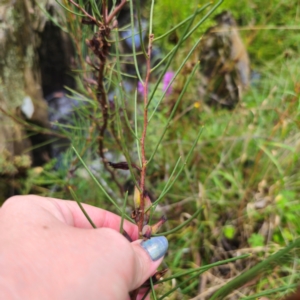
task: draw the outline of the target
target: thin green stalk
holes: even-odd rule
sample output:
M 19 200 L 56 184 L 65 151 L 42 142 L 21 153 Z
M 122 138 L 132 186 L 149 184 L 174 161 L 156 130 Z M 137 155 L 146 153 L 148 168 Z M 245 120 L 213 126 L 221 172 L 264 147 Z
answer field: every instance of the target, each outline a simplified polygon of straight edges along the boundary
M 192 282 L 187 286 L 182 288 L 181 292 L 182 294 L 186 294 L 192 290 L 195 290 L 196 287 L 199 286 L 199 280 L 196 280 Z
M 102 15 L 98 8 L 99 4 L 97 4 L 95 0 L 90 0 L 89 2 L 91 5 L 93 16 L 93 17 L 97 17 L 101 20 L 102 19 Z M 84 7 L 83 5 L 82 7 Z
M 194 31 L 209 17 L 224 0 L 221 0 L 196 24 L 192 30 L 185 34 L 185 32 L 182 36 L 182 40 L 178 40 L 182 43 L 187 40 Z M 169 61 L 172 60 L 174 55 L 173 55 L 176 50 L 177 52 L 177 45 L 161 60 L 159 64 L 158 64 L 153 68 L 150 70 L 152 71 L 156 70 L 161 64 L 165 63 L 165 60 L 171 56 L 172 54 L 172 56 L 169 60 Z M 163 75 L 164 73 L 166 71 L 163 71 Z
M 139 34 L 141 43 L 142 51 L 146 59 L 147 57 L 147 52 L 145 48 L 145 46 L 143 42 L 143 38 L 142 33 L 143 30 L 141 22 L 141 14 L 140 5 L 140 1 L 136 1 L 137 15 L 138 22 Z
M 160 280 L 158 283 L 161 283 L 174 279 L 199 271 L 206 271 L 214 267 L 229 263 L 229 262 L 233 262 L 240 259 L 248 258 L 252 254 L 245 254 L 236 257 L 220 261 L 210 264 L 196 268 L 191 270 L 178 273 L 168 277 L 168 278 Z
M 155 147 L 153 152 L 148 160 L 148 162 L 149 164 L 152 160 L 166 132 L 169 127 L 170 123 L 171 122 L 179 104 L 185 93 L 190 82 L 194 75 L 196 70 L 198 69 L 199 63 L 196 63 L 194 67 L 185 84 L 175 104 L 169 117 L 161 135 Z M 152 117 L 150 117 L 149 122 L 151 118 Z M 167 87 L 166 91 L 168 89 Z
M 190 16 L 181 22 L 179 23 L 171 29 L 170 30 L 166 32 L 162 35 L 158 37 L 154 38 L 154 42 L 163 38 L 167 36 L 177 29 L 178 28 L 182 26 L 190 20 L 193 16 L 192 15 Z M 205 4 L 203 7 L 202 7 L 197 10 L 196 11 L 197 14 L 201 13 L 204 10 L 209 6 L 212 4 L 210 3 Z
M 75 193 L 71 187 L 72 186 L 68 186 L 68 188 L 70 192 L 71 193 L 74 200 L 76 201 L 80 208 L 83 213 L 91 225 L 92 227 L 96 229 L 97 228 L 96 226 L 87 213 L 83 207 L 80 201 Z
M 209 300 L 219 299 L 223 299 L 233 290 L 238 288 L 254 278 L 266 270 L 274 267 L 274 265 L 278 265 L 285 255 L 289 253 L 292 249 L 300 247 L 300 237 L 292 243 L 283 249 L 265 259 L 249 270 L 243 273 L 226 284 L 215 293 L 213 295 Z
M 114 11 L 116 4 L 116 0 L 113 0 L 112 3 L 112 7 L 110 11 L 110 14 L 113 10 Z
M 152 277 L 150 277 L 150 281 L 151 289 L 153 300 L 157 300 L 156 294 L 155 291 L 153 282 Z
M 149 37 L 151 36 L 153 29 L 153 19 L 154 3 L 156 1 L 152 0 L 151 2 L 151 6 L 149 20 Z
M 54 143 L 55 142 L 59 139 L 57 138 L 52 138 L 54 139 L 45 140 L 47 141 L 37 144 L 36 144 L 33 146 L 26 148 L 27 149 L 23 151 L 24 154 L 30 152 L 35 149 L 37 149 L 43 146 Z M 31 134 L 31 136 L 33 136 L 36 134 Z M 15 141 L 15 139 L 12 139 L 12 141 Z
M 168 231 L 157 234 L 152 235 L 155 236 L 165 236 L 176 232 L 187 225 L 194 219 L 198 216 L 203 209 L 203 207 L 200 207 L 190 218 L 178 226 Z
M 166 183 L 165 187 L 163 189 L 161 194 L 165 194 L 166 189 L 167 190 L 172 178 L 173 178 L 174 175 L 181 160 L 182 159 L 181 156 L 180 156 L 177 161 L 171 174 L 169 177 L 169 178 Z
M 132 57 L 132 54 L 131 53 L 127 54 L 125 53 L 121 53 L 123 54 L 119 54 L 119 57 Z M 119 42 L 128 39 L 125 37 L 117 40 L 119 40 Z M 114 57 L 117 55 L 113 53 L 110 53 L 111 58 L 112 57 Z M 138 55 L 144 54 L 141 52 L 136 52 L 137 56 Z M 110 41 L 110 43 L 117 43 L 115 42 L 117 41 L 114 40 Z M 129 64 L 129 62 L 126 62 L 126 64 Z M 118 29 L 119 32 L 122 30 Z M 137 78 L 137 76 L 133 77 L 136 78 Z M 132 37 L 130 36 L 132 35 L 128 36 L 128 37 Z M 135 63 L 130 63 L 133 64 Z
M 197 144 L 198 141 L 203 130 L 203 127 L 201 127 L 195 141 L 194 142 L 189 152 L 188 153 L 185 161 L 181 167 L 178 173 L 173 181 L 168 187 L 164 189 L 164 192 L 162 192 L 156 201 L 152 203 L 152 206 L 157 205 L 164 196 L 170 189 L 177 180 L 179 176 L 183 170 L 187 163 L 189 159 L 189 158 Z
M 71 147 L 75 153 L 77 157 L 82 164 L 93 180 L 100 189 L 105 195 L 108 199 L 118 211 L 121 215 L 122 213 L 122 211 L 116 203 L 110 196 L 106 191 L 104 188 L 95 177 L 89 169 L 88 167 L 83 160 L 80 155 L 77 151 L 73 145 Z M 125 215 L 126 219 L 133 221 L 129 216 Z
M 44 15 L 46 15 L 49 19 L 50 20 L 59 28 L 64 32 L 67 33 L 69 33 L 67 29 L 67 28 L 64 27 L 60 24 L 59 23 L 52 15 L 47 12 L 47 10 L 45 10 L 39 2 L 40 1 L 36 1 L 36 3 L 42 11 Z
M 60 1 L 56 0 L 54 1 L 57 3 L 61 6 L 66 10 L 72 14 L 76 15 L 80 17 L 86 17 L 86 15 L 75 12 L 71 10 L 61 3 Z
M 89 103 L 90 104 L 95 105 L 94 101 L 88 98 L 77 91 L 67 86 L 64 86 L 64 88 L 72 93 L 72 95 L 68 95 L 70 94 L 66 95 L 72 99 L 75 99 L 79 101 L 84 101 Z M 79 98 L 74 98 L 75 96 L 73 95 L 77 95 L 78 97 Z
M 145 212 L 145 213 L 149 211 L 147 210 L 153 209 L 153 211 L 154 211 L 159 201 L 163 196 L 161 195 L 165 195 L 171 180 L 173 177 L 176 171 L 178 166 L 181 159 L 181 157 L 179 157 L 171 174 L 169 177 L 165 186 L 161 193 L 159 198 L 154 202 L 153 203 Z
M 161 296 L 158 300 L 162 300 L 163 299 L 174 292 L 175 291 L 182 286 L 186 286 L 187 283 L 191 280 L 197 277 L 199 277 L 200 274 L 204 272 L 203 271 L 199 271 L 201 272 L 198 272 L 194 275 L 187 279 L 183 281 L 179 284 L 170 290 L 166 293 Z
M 147 106 L 146 108 L 148 109 L 151 102 L 158 87 L 158 86 L 162 80 L 162 79 L 169 67 L 174 57 L 182 43 L 185 35 L 186 35 L 192 25 L 193 22 L 196 16 L 196 12 L 195 11 L 188 23 L 186 27 L 184 32 L 179 40 L 177 45 L 174 48 L 174 50 L 170 56 L 169 60 L 167 61 L 165 66 L 158 79 L 148 100 Z M 172 78 L 175 79 L 175 76 Z
M 158 69 L 159 69 L 160 66 L 165 64 L 165 62 L 172 54 L 176 48 L 174 47 L 173 49 L 168 52 L 170 53 L 168 53 L 154 66 L 151 70 L 151 72 L 153 72 Z M 164 74 L 163 71 L 162 73 Z
M 129 169 L 130 173 L 135 185 L 136 185 L 139 190 L 140 190 L 140 188 L 135 177 L 131 162 L 131 161 L 128 149 L 126 143 L 124 139 L 124 134 L 123 136 L 120 115 L 118 112 L 116 115 L 117 123 L 117 125 L 120 137 L 120 141 L 123 152 L 124 155 L 128 164 Z M 119 109 L 118 103 L 117 101 L 115 102 L 116 106 L 116 111 L 120 110 Z
M 272 289 L 255 294 L 248 297 L 243 297 L 240 299 L 244 300 L 261 299 L 259 298 L 265 296 L 269 295 L 273 295 L 277 292 L 286 291 L 288 289 L 294 289 L 298 287 L 299 286 L 298 282 L 297 284 L 287 285 L 289 286 L 283 286 L 278 288 Z
M 206 21 L 211 14 L 221 5 L 224 0 L 220 0 L 219 2 L 215 4 L 211 10 L 194 26 L 188 34 L 188 35 L 185 39 L 193 33 L 204 21 Z
M 280 165 L 278 161 L 271 152 L 272 151 L 270 151 L 263 145 L 259 145 L 258 147 L 266 154 L 276 167 L 281 178 L 282 180 L 284 176 L 284 172 Z
M 135 75 L 131 75 L 120 71 L 120 75 L 130 78 L 136 79 L 137 77 Z M 112 70 L 112 73 L 116 73 L 112 68 L 108 67 L 107 68 L 108 70 Z M 121 62 L 120 63 L 121 65 Z
M 117 63 L 111 63 L 111 65 L 106 64 L 108 65 L 106 66 L 107 72 L 107 76 L 106 74 L 107 80 L 106 91 L 107 95 L 109 93 L 107 92 L 111 90 L 111 86 L 113 83 L 113 75 L 115 72 L 115 64 Z
M 116 85 L 118 88 L 120 93 L 120 97 L 122 104 L 122 110 L 124 114 L 126 124 L 129 129 L 131 133 L 134 137 L 136 139 L 138 139 L 134 131 L 131 127 L 131 126 L 127 113 L 125 106 L 125 103 L 123 90 L 120 86 L 120 84 L 116 84 Z M 117 71 L 118 83 L 120 83 L 122 82 L 120 66 L 119 59 L 118 53 L 119 55 L 119 50 L 117 46 L 116 48 L 116 52 L 117 56 L 116 57 L 117 61 L 116 63 L 117 67 Z M 116 29 L 116 40 L 118 43 L 118 32 Z M 119 114 L 118 109 L 116 109 L 116 113 Z M 114 101 L 117 102 L 117 101 L 118 100 Z
M 137 119 L 138 121 L 137 112 L 137 90 L 135 90 L 135 99 L 134 118 L 135 128 L 136 144 L 137 150 L 140 166 L 142 166 L 141 152 L 140 145 L 140 139 L 138 137 L 138 126 Z
M 161 97 L 157 103 L 150 117 L 149 118 L 149 123 L 150 121 L 156 112 L 160 104 L 168 90 L 171 85 L 175 79 L 186 63 L 200 42 L 201 41 L 201 37 L 194 45 L 185 58 L 171 80 L 163 93 Z M 193 72 L 195 72 L 195 66 Z M 190 79 L 191 81 L 191 76 Z M 182 95 L 181 98 L 183 95 L 182 93 Z M 198 65 L 197 63 L 196 65 Z
M 130 11 L 131 21 L 132 39 L 132 43 L 133 55 L 136 72 L 140 82 L 143 83 L 143 81 L 140 74 L 138 65 L 137 60 L 137 56 L 135 46 L 135 34 L 134 21 L 133 4 L 133 0 L 130 0 Z M 142 39 L 141 42 L 142 43 L 143 43 Z

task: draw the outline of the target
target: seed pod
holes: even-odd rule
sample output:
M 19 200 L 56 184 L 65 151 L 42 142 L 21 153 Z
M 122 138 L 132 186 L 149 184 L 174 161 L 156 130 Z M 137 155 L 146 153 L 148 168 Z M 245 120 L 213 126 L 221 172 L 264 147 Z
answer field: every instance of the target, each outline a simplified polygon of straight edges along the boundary
M 138 190 L 137 186 L 135 186 L 134 191 L 134 206 L 136 210 L 140 208 L 141 199 L 141 195 L 139 189 Z
M 159 221 L 155 224 L 151 226 L 152 228 L 152 233 L 154 234 L 158 232 L 163 224 L 167 221 L 167 218 L 164 216 L 162 216 Z
M 152 229 L 150 225 L 145 225 L 142 230 L 142 234 L 145 239 L 150 239 L 151 237 Z

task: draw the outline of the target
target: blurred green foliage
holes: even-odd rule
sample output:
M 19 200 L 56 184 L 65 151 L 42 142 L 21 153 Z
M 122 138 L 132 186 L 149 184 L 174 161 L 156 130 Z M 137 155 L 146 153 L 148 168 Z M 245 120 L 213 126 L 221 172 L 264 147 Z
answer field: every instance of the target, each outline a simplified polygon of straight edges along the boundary
M 251 1 L 247 0 L 237 1 L 231 0 L 227 0 L 216 10 L 215 15 L 225 10 L 231 11 L 237 22 L 240 27 L 241 33 L 249 52 L 251 60 L 256 64 L 263 65 L 267 62 L 272 61 L 276 58 L 279 59 L 288 56 L 296 56 L 299 51 L 299 39 L 297 33 L 299 31 L 300 17 L 299 11 L 300 7 L 299 1 L 293 0 L 288 1 L 274 0 L 267 2 L 256 0 Z M 194 12 L 197 8 L 201 8 L 207 2 L 199 1 L 191 1 L 183 3 L 182 1 L 178 0 L 173 1 L 169 0 L 164 0 L 156 3 L 155 8 L 155 14 L 154 33 L 156 37 L 161 35 L 175 26 Z M 167 38 L 161 42 L 164 49 L 168 50 L 172 47 L 172 43 L 178 39 L 183 30 L 184 25 Z M 193 43 L 198 38 L 210 27 L 215 24 L 212 16 L 204 25 L 197 29 L 193 37 Z M 218 1 L 210 1 L 212 5 Z

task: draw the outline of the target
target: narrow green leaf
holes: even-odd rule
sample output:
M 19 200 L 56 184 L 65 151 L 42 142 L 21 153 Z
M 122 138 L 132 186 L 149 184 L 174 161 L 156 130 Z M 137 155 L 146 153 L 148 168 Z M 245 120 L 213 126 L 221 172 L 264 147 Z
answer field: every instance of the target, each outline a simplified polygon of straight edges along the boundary
M 83 213 L 91 225 L 92 227 L 96 229 L 97 228 L 96 226 L 85 210 L 82 205 L 80 201 L 75 193 L 71 187 L 72 186 L 68 186 L 68 188 L 70 192 L 71 193 L 74 200 L 76 201 L 80 208 Z
M 188 22 L 193 16 L 192 14 L 191 16 L 190 16 L 181 22 L 179 23 L 171 29 L 170 30 L 166 32 L 162 35 L 158 37 L 154 38 L 154 42 L 155 41 L 159 40 L 167 36 L 177 29 L 179 28 Z M 202 12 L 204 10 L 209 6 L 211 5 L 211 3 L 207 3 L 202 7 L 197 10 L 196 9 L 196 14 L 198 14 Z
M 220 299 L 224 299 L 232 290 L 236 289 L 245 284 L 260 274 L 269 269 L 274 267 L 274 265 L 278 265 L 280 261 L 285 258 L 285 257 L 292 249 L 300 247 L 300 237 L 292 243 L 286 247 L 280 250 L 276 253 L 270 256 L 247 271 L 238 276 L 226 284 L 215 293 L 213 295 L 209 300 Z
M 55 0 L 55 2 L 56 2 L 66 10 L 69 12 L 73 14 L 81 17 L 85 17 L 85 15 L 71 10 L 60 2 L 61 1 Z
M 187 225 L 194 219 L 198 216 L 203 209 L 203 207 L 200 207 L 190 218 L 178 226 L 168 231 L 157 234 L 152 235 L 155 236 L 165 236 L 176 232 L 181 229 Z
M 151 162 L 161 142 L 171 122 L 179 104 L 185 93 L 190 82 L 199 66 L 198 62 L 194 67 L 192 71 L 184 85 L 184 86 L 175 104 L 169 117 L 163 130 L 162 134 L 159 139 L 154 149 L 154 150 L 149 159 L 148 162 L 149 163 Z M 170 85 L 170 83 L 166 89 L 167 90 Z M 151 116 L 149 119 L 149 123 L 151 118 Z
M 89 169 L 77 151 L 73 145 L 71 147 L 75 153 L 79 160 L 82 164 L 93 180 L 100 189 L 105 195 L 112 204 L 113 204 L 120 214 L 122 214 L 122 211 L 116 203 L 110 196 L 106 191 L 102 185 L 100 183 L 95 177 Z M 129 216 L 125 215 L 126 219 L 132 221 L 132 220 Z

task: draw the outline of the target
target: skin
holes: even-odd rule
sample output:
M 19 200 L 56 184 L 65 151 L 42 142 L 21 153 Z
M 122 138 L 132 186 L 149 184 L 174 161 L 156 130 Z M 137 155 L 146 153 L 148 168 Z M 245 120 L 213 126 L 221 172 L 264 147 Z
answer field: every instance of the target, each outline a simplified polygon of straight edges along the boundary
M 7 200 L 0 209 L 0 299 L 59 299 L 76 299 L 129 300 L 129 292 L 138 288 L 154 273 L 163 259 L 153 262 L 150 257 L 140 245 L 141 241 L 137 240 L 138 234 L 137 226 L 124 220 L 124 228 L 134 241 L 130 243 L 119 233 L 121 217 L 107 211 L 88 205 L 83 206 L 97 227 L 97 229 L 93 229 L 75 202 L 29 195 L 30 196 L 16 196 Z M 143 294 L 141 291 L 137 299 L 141 299 Z

